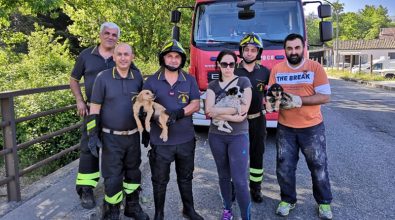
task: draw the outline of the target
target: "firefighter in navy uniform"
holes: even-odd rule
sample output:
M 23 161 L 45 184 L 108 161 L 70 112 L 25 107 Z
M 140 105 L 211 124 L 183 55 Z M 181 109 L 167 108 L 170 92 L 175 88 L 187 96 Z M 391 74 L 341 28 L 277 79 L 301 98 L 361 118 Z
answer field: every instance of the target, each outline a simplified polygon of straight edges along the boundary
M 127 44 L 121 43 L 114 49 L 114 59 L 116 63 L 116 67 L 101 72 L 96 78 L 92 94 L 90 113 L 87 124 L 87 128 L 89 139 L 88 145 L 98 146 L 102 146 L 102 160 L 101 169 L 104 180 L 105 192 L 103 207 L 103 219 L 119 219 L 120 205 L 123 199 L 125 192 L 126 196 L 124 215 L 138 220 L 145 220 L 149 219 L 148 215 L 144 213 L 139 203 L 139 195 L 141 179 L 141 172 L 139 168 L 141 161 L 140 136 L 137 130 L 137 126 L 133 116 L 132 103 L 132 99 L 141 91 L 143 84 L 143 79 L 139 71 L 130 67 L 134 56 L 131 47 Z M 102 132 L 102 145 L 98 136 L 100 129 Z
M 165 143 L 160 137 L 161 130 L 157 123 L 152 122 L 150 134 L 151 148 L 149 152 L 149 160 L 151 169 L 153 190 L 155 207 L 155 220 L 159 220 L 164 219 L 164 206 L 166 193 L 166 189 L 169 179 L 171 162 L 175 161 L 175 167 L 177 175 L 177 181 L 183 205 L 183 213 L 185 217 L 194 220 L 202 220 L 203 218 L 195 211 L 192 190 L 192 183 L 194 167 L 195 143 L 195 135 L 192 120 L 192 114 L 199 110 L 199 92 L 196 80 L 191 76 L 182 70 L 186 61 L 186 54 L 179 42 L 173 40 L 165 44 L 159 55 L 159 59 L 160 69 L 153 75 L 149 77 L 144 85 L 144 89 L 148 89 L 154 93 L 156 97 L 155 101 L 166 108 L 166 112 L 169 116 L 168 124 L 169 128 L 168 140 Z
M 89 105 L 94 81 L 98 73 L 106 69 L 114 67 L 115 63 L 112 57 L 114 48 L 120 36 L 120 28 L 115 24 L 110 22 L 106 22 L 101 25 L 99 34 L 100 44 L 96 46 L 85 49 L 79 56 L 72 71 L 70 78 L 70 87 L 76 100 L 78 114 L 82 117 L 86 117 L 88 114 Z M 76 190 L 80 197 L 82 207 L 89 209 L 94 208 L 96 204 L 94 199 L 93 190 L 97 185 L 100 177 L 99 168 L 99 161 L 96 149 L 92 149 L 92 153 L 88 146 L 88 138 L 85 125 L 83 125 L 81 131 L 82 134 L 80 144 L 80 154 L 79 169 L 76 180 Z M 86 100 L 83 99 L 79 82 L 84 77 L 85 92 L 86 94 Z
M 263 48 L 261 39 L 258 34 L 250 33 L 245 36 L 240 42 L 239 48 L 240 56 L 242 59 L 235 71 L 235 75 L 248 77 L 252 85 L 252 99 L 247 118 L 248 118 L 249 128 L 250 152 L 250 170 L 249 168 L 250 191 L 251 197 L 254 202 L 261 203 L 263 199 L 261 191 L 261 185 L 264 173 L 263 162 L 263 157 L 265 149 L 266 135 L 267 135 L 266 128 L 266 123 L 265 112 L 263 103 L 266 85 L 268 84 L 270 72 L 267 68 L 257 63 L 256 61 L 260 60 Z

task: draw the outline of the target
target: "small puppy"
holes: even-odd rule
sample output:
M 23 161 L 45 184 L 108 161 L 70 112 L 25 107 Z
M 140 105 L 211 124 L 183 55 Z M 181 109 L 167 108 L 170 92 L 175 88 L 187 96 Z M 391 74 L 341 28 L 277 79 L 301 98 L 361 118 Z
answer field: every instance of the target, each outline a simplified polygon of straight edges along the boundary
M 239 113 L 241 112 L 241 104 L 245 104 L 245 100 L 243 97 L 243 93 L 244 91 L 238 86 L 236 86 L 231 88 L 226 91 L 226 96 L 219 101 L 219 102 L 214 105 L 214 107 L 232 107 L 236 109 L 238 114 Z M 228 122 L 223 120 L 213 119 L 213 124 L 217 126 L 218 126 L 218 130 L 223 131 L 230 134 L 233 129 L 229 124 Z
M 281 85 L 274 83 L 268 90 L 268 92 L 266 98 L 266 102 L 265 104 L 267 113 L 268 112 L 274 112 L 272 111 L 278 112 L 280 108 L 281 103 L 291 99 L 287 93 L 285 93 Z
M 140 120 L 138 116 L 141 106 L 147 114 L 145 121 L 145 128 L 148 133 L 150 130 L 150 122 L 152 115 L 155 118 L 159 118 L 159 124 L 162 130 L 160 137 L 165 143 L 168 139 L 168 130 L 167 121 L 169 117 L 165 112 L 165 108 L 161 105 L 155 102 L 154 101 L 155 97 L 153 93 L 149 90 L 142 90 L 137 96 L 134 104 L 133 105 L 133 111 L 139 133 L 143 132 L 144 129 Z

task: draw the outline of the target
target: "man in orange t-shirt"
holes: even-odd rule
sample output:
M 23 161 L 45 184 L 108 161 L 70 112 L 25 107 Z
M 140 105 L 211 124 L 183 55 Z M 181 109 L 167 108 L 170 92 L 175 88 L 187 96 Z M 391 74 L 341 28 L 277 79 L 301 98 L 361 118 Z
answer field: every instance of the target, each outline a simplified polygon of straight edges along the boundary
M 320 64 L 314 61 L 303 58 L 304 50 L 304 40 L 302 36 L 298 34 L 289 34 L 284 41 L 284 45 L 287 61 L 280 63 L 273 67 L 269 82 L 269 86 L 275 83 L 280 84 L 286 93 L 291 94 L 293 101 L 287 106 L 282 106 L 279 113 L 276 142 L 277 148 L 277 167 L 276 172 L 281 191 L 281 201 L 275 213 L 282 216 L 287 216 L 291 210 L 295 207 L 296 201 L 296 192 L 295 173 L 299 156 L 299 150 L 301 150 L 306 159 L 308 167 L 311 172 L 313 187 L 313 194 L 318 206 L 319 217 L 322 219 L 332 219 L 332 213 L 330 205 L 332 197 L 327 166 L 326 143 L 325 129 L 323 119 L 320 108 L 320 105 L 330 101 L 331 90 L 327 76 L 324 70 Z

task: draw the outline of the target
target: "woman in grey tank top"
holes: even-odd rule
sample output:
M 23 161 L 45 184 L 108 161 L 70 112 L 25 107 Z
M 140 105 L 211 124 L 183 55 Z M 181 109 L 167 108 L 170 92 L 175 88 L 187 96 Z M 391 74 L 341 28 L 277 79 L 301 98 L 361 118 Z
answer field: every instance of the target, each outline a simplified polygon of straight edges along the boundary
M 219 179 L 219 184 L 223 201 L 223 209 L 222 220 L 232 219 L 232 182 L 233 182 L 237 200 L 240 210 L 242 219 L 246 220 L 250 219 L 250 208 L 251 204 L 248 186 L 248 175 L 249 143 L 247 114 L 251 101 L 252 87 L 248 78 L 244 77 L 237 78 L 234 73 L 237 57 L 234 51 L 224 50 L 219 53 L 216 63 L 216 67 L 220 72 L 219 80 L 215 80 L 210 83 L 207 90 L 207 96 L 205 106 L 207 115 L 214 119 L 223 120 L 227 121 L 232 128 L 231 132 L 220 130 L 212 123 L 209 130 L 209 143 L 217 168 Z M 237 112 L 235 108 L 227 107 L 215 107 L 216 100 L 219 96 L 222 97 L 228 88 L 237 87 L 243 92 L 243 96 L 245 103 L 241 108 L 241 112 Z

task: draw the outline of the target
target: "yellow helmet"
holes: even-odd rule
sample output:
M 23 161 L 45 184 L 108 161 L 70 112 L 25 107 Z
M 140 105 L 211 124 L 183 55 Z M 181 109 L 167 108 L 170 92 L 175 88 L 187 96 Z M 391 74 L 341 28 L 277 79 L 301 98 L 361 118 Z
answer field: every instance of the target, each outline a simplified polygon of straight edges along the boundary
M 172 52 L 176 52 L 180 54 L 182 58 L 182 61 L 179 68 L 183 68 L 185 66 L 186 60 L 186 53 L 181 44 L 177 41 L 173 39 L 173 40 L 167 42 L 162 49 L 158 56 L 159 60 L 159 64 L 162 66 L 165 66 L 164 57 L 167 53 Z

